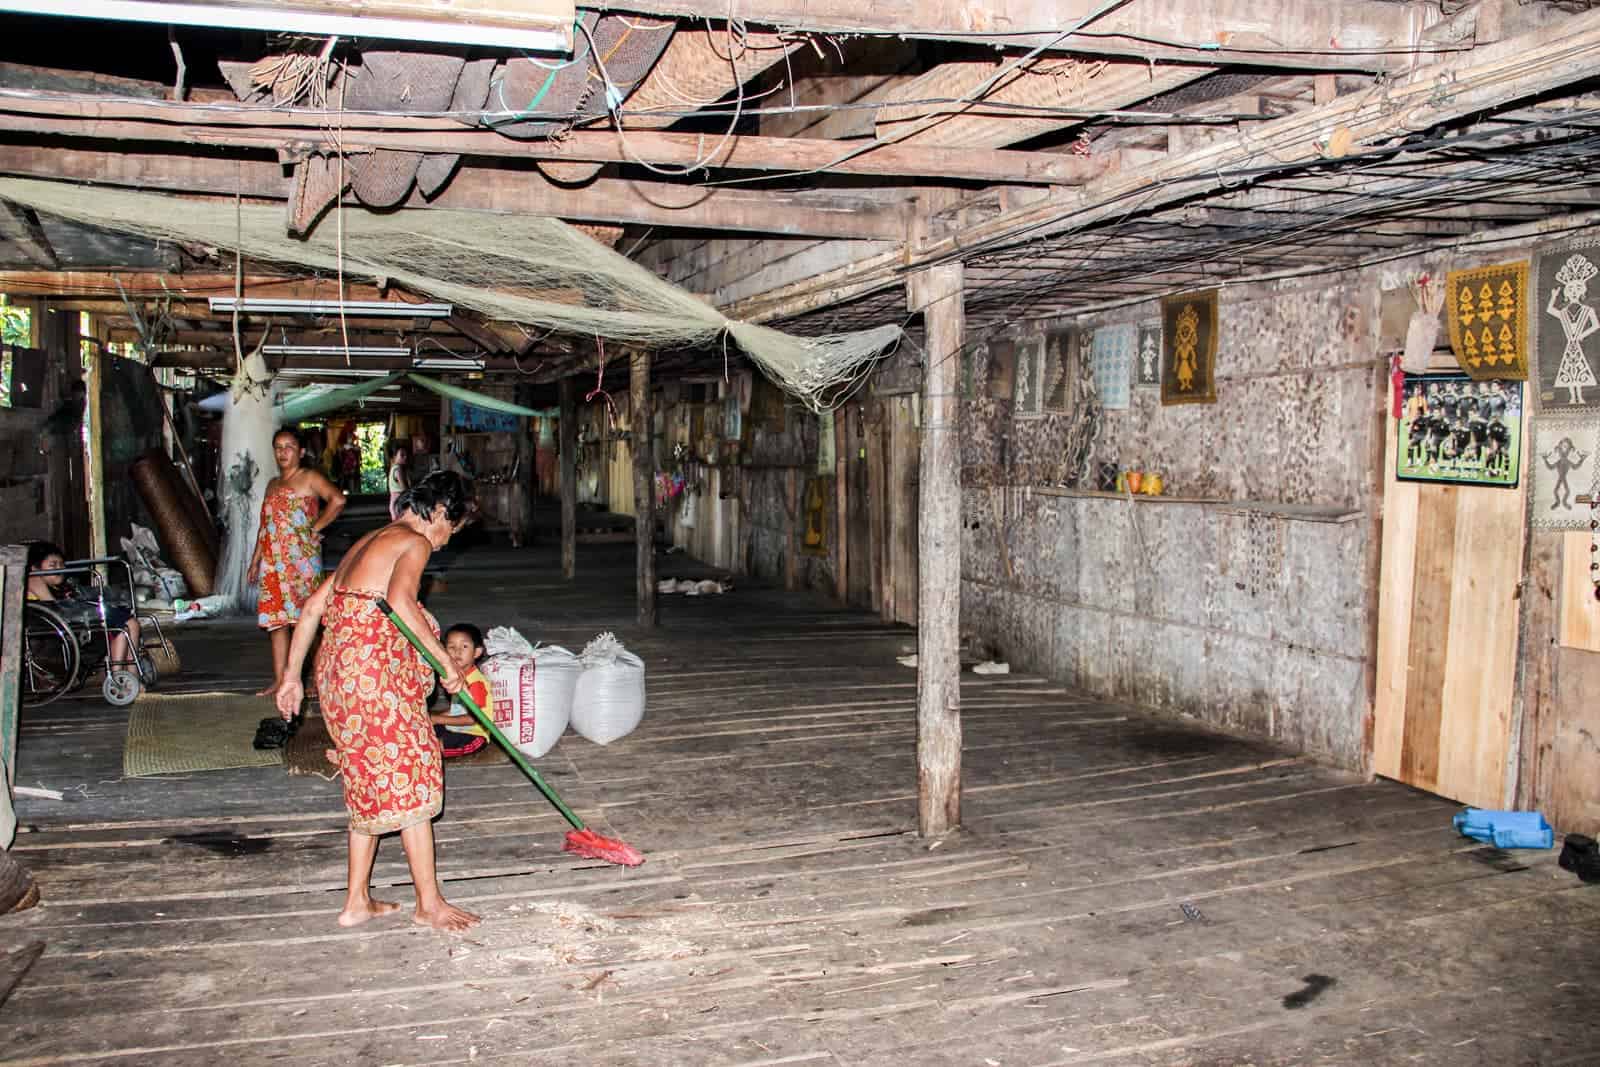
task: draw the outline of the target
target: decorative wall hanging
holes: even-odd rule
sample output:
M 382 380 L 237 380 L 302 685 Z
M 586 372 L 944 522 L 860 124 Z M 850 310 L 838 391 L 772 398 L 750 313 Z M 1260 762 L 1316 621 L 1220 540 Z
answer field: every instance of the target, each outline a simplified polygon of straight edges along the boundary
M 1463 370 L 1474 379 L 1527 379 L 1528 328 L 1527 293 L 1528 260 L 1493 266 L 1448 272 L 1446 307 L 1450 344 Z
M 1034 336 L 1019 341 L 1016 346 L 1016 360 L 1013 416 L 1018 419 L 1037 418 L 1043 413 L 1043 337 Z
M 816 473 L 825 476 L 834 474 L 836 463 L 836 445 L 834 412 L 826 411 L 818 415 L 818 447 Z
M 807 555 L 825 556 L 829 553 L 826 507 L 828 493 L 824 492 L 824 480 L 817 477 L 807 478 L 801 504 L 804 523 L 802 536 L 801 551 Z
M 1579 495 L 1592 495 L 1600 485 L 1600 418 L 1571 416 L 1542 416 L 1534 424 L 1533 442 L 1534 456 L 1530 465 L 1533 473 L 1533 489 L 1530 520 L 1532 527 L 1546 529 L 1588 529 L 1592 514 L 1590 507 L 1576 502 Z
M 1045 337 L 1044 352 L 1045 363 L 1043 409 L 1046 413 L 1067 414 L 1073 410 L 1076 391 L 1074 387 L 1078 376 L 1078 367 L 1080 336 L 1077 330 L 1070 327 L 1049 332 Z
M 1218 327 L 1218 289 L 1163 298 L 1162 305 L 1163 354 L 1161 386 L 1162 405 L 1193 403 L 1216 403 L 1216 393 L 1214 372 Z
M 1138 324 L 1137 347 L 1135 362 L 1135 385 L 1141 388 L 1159 388 L 1161 381 L 1161 368 L 1162 330 L 1160 320 L 1152 320 Z
M 1398 425 L 1396 477 L 1403 480 L 1514 488 L 1519 480 L 1523 409 L 1522 382 L 1506 380 L 1477 381 L 1457 372 L 1406 376 L 1403 388 L 1402 415 Z
M 1132 369 L 1137 338 L 1137 328 L 1131 323 L 1097 328 L 1094 332 L 1091 347 L 1091 358 L 1095 383 L 1101 406 L 1108 410 L 1125 409 L 1129 406 Z
M 1014 342 L 1006 338 L 996 338 L 987 344 L 988 364 L 988 393 L 991 398 L 1009 400 L 1013 398 L 1016 362 L 1016 348 Z
M 1533 322 L 1533 346 L 1538 410 L 1551 412 L 1597 410 L 1600 405 L 1600 318 L 1588 289 L 1600 271 L 1600 238 L 1593 237 L 1544 248 L 1534 262 L 1534 294 L 1529 315 Z

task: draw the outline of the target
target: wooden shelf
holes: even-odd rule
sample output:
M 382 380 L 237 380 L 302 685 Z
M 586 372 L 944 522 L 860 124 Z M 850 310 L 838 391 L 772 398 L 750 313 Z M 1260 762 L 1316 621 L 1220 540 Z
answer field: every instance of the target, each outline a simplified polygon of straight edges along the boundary
M 1112 501 L 1132 501 L 1137 504 L 1173 504 L 1207 507 L 1223 511 L 1272 515 L 1302 521 L 1330 523 L 1346 523 L 1364 518 L 1364 512 L 1336 506 L 1296 504 L 1286 502 L 1233 500 L 1173 495 L 1154 496 L 1048 486 L 1010 486 L 1005 488 L 1027 494 L 1067 498 L 1094 498 Z

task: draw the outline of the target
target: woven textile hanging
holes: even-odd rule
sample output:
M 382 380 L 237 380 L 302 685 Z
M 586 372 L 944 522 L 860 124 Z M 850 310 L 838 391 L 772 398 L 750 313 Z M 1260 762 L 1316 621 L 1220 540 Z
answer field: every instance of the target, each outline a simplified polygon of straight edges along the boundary
M 1527 286 L 1529 263 L 1525 260 L 1493 266 L 1455 271 L 1448 273 L 1446 307 L 1450 344 L 1463 370 L 1474 379 L 1526 380 L 1528 373 L 1528 331 Z

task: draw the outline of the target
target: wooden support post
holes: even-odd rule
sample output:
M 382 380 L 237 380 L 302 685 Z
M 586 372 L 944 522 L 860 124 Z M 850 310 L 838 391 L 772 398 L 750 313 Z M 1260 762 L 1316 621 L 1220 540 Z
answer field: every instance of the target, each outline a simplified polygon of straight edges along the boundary
M 640 627 L 653 628 L 657 622 L 656 575 L 654 552 L 654 484 L 651 449 L 650 375 L 651 355 L 648 350 L 633 350 L 630 362 L 630 393 L 632 424 L 631 442 L 636 532 L 637 622 Z
M 511 487 L 510 540 L 514 548 L 521 548 L 532 540 L 533 520 L 533 508 L 537 485 L 537 477 L 533 443 L 530 435 L 533 421 L 524 415 L 518 418 L 518 425 L 515 454 L 518 477 Z
M 935 266 L 913 281 L 913 305 L 923 309 L 927 338 L 920 450 L 918 636 L 918 786 L 919 832 L 925 836 L 938 835 L 960 826 L 962 728 L 960 714 L 959 641 L 960 576 L 960 464 L 958 382 L 964 328 L 962 263 Z
M 89 554 L 92 559 L 107 556 L 107 540 L 103 458 L 103 431 L 101 397 L 104 380 L 104 361 L 108 358 L 104 349 L 98 347 L 87 365 L 86 384 L 86 411 L 87 427 L 83 441 L 84 466 L 86 475 L 89 528 Z M 79 336 L 75 346 L 81 350 L 84 338 Z
M 836 547 L 835 596 L 843 604 L 848 604 L 849 595 L 848 576 L 848 462 L 849 435 L 848 430 L 849 415 L 847 408 L 840 408 L 834 414 L 835 454 L 835 540 Z
M 786 591 L 795 592 L 799 587 L 798 562 L 799 546 L 801 542 L 803 520 L 801 508 L 798 472 L 794 467 L 785 470 L 785 503 L 787 522 L 787 536 L 784 557 L 784 586 Z
M 577 436 L 576 382 L 567 376 L 559 381 L 559 452 L 560 476 L 559 491 L 561 510 L 561 549 L 562 571 L 564 578 L 571 580 L 575 577 L 576 555 L 576 521 L 577 487 L 576 464 Z

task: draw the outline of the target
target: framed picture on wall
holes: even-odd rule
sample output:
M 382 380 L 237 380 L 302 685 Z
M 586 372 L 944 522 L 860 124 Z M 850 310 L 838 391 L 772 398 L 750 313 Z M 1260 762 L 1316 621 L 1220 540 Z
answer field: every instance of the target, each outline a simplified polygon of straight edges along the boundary
M 1044 342 L 1041 336 L 1035 336 L 1019 340 L 1016 347 L 1016 366 L 1013 399 L 1013 414 L 1015 418 L 1024 419 L 1038 418 L 1043 414 L 1044 365 Z
M 1523 382 L 1512 380 L 1475 380 L 1460 372 L 1407 375 L 1403 388 L 1401 416 L 1398 426 L 1396 478 L 1401 480 L 1511 488 L 1518 486 L 1522 457 L 1520 453 L 1524 410 Z
M 1045 413 L 1066 414 L 1072 410 L 1075 394 L 1073 386 L 1078 377 L 1078 332 L 1074 327 L 1050 331 L 1045 338 L 1045 359 L 1044 386 L 1042 406 Z

